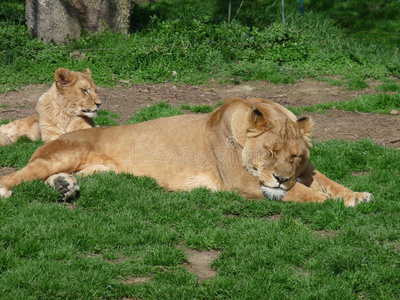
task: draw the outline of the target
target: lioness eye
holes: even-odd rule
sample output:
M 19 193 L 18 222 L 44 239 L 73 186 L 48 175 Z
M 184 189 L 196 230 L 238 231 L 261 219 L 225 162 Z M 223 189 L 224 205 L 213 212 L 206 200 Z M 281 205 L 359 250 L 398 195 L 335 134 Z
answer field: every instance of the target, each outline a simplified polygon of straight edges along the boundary
M 89 93 L 89 90 L 87 89 L 82 89 L 83 92 L 87 94 Z

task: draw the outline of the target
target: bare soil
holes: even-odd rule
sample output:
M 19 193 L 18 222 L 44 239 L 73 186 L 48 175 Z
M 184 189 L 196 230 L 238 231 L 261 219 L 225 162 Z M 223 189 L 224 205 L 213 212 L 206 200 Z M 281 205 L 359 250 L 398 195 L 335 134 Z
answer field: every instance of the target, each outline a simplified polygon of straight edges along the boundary
M 100 108 L 116 112 L 120 115 L 119 122 L 124 122 L 138 110 L 161 101 L 167 102 L 173 105 L 185 104 L 198 105 L 208 105 L 212 106 L 230 96 L 236 96 L 244 98 L 261 97 L 270 99 L 284 106 L 291 106 L 295 107 L 327 102 L 350 100 L 360 95 L 378 93 L 374 88 L 378 83 L 371 82 L 369 87 L 359 91 L 350 91 L 344 86 L 336 86 L 314 80 L 304 80 L 294 84 L 282 85 L 259 81 L 242 83 L 238 85 L 234 84 L 222 84 L 212 83 L 208 85 L 146 84 L 140 84 L 129 86 L 119 86 L 113 89 L 98 87 L 98 93 L 103 103 Z M 393 148 L 400 148 L 400 115 L 383 115 L 375 113 L 369 114 L 332 110 L 325 114 L 310 113 L 315 123 L 313 135 L 316 142 L 324 141 L 332 139 L 350 140 L 371 139 L 376 143 L 383 146 Z M 34 111 L 37 99 L 50 87 L 46 85 L 28 85 L 19 91 L 0 94 L 0 119 L 25 117 Z

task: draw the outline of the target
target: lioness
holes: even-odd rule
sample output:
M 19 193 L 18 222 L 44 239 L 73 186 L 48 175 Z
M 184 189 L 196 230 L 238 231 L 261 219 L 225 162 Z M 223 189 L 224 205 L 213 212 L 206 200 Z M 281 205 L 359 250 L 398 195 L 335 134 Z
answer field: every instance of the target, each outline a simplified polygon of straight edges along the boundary
M 138 176 L 148 176 L 154 178 L 164 188 L 174 191 L 183 191 L 205 186 L 213 191 L 222 190 L 233 190 L 244 196 L 251 198 L 265 197 L 284 201 L 307 202 L 311 201 L 322 202 L 329 198 L 343 199 L 346 206 L 354 206 L 359 203 L 369 201 L 373 198 L 371 194 L 354 192 L 328 178 L 316 170 L 308 160 L 310 144 L 309 139 L 312 122 L 308 116 L 300 119 L 283 107 L 269 100 L 254 98 L 246 101 L 239 98 L 228 98 L 221 107 L 208 114 L 198 115 L 187 115 L 156 119 L 138 124 L 118 126 L 104 129 L 95 128 L 73 132 L 62 136 L 41 147 L 34 153 L 27 166 L 16 172 L 0 178 L 0 195 L 7 197 L 11 196 L 11 188 L 22 181 L 37 179 L 46 180 L 52 186 L 61 191 L 65 197 L 73 197 L 79 188 L 70 173 L 75 172 L 89 174 L 98 171 L 126 172 Z
M 37 104 L 35 113 L 25 118 L 16 120 L 8 124 L 0 126 L 0 145 L 7 145 L 13 143 L 22 136 L 26 136 L 32 140 L 36 140 L 40 138 L 46 143 L 57 138 L 63 134 L 74 131 L 93 127 L 93 120 L 101 103 L 96 93 L 94 84 L 91 78 L 91 73 L 88 68 L 83 72 L 75 72 L 64 68 L 56 69 L 54 76 L 55 81 L 50 89 L 40 97 Z

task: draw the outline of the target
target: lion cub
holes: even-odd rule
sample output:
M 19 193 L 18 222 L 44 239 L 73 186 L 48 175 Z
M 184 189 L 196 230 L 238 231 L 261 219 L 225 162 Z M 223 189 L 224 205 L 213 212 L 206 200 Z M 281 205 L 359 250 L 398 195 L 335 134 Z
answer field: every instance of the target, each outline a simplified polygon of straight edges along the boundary
M 76 72 L 63 68 L 58 68 L 54 75 L 55 81 L 49 90 L 42 95 L 39 99 L 36 108 L 36 112 L 25 118 L 16 120 L 8 124 L 0 126 L 0 145 L 8 145 L 15 142 L 22 136 L 26 136 L 32 140 L 42 139 L 46 143 L 57 138 L 63 134 L 77 130 L 90 128 L 94 126 L 93 119 L 96 115 L 101 102 L 96 94 L 95 85 L 91 78 L 91 73 L 89 68 L 82 72 Z

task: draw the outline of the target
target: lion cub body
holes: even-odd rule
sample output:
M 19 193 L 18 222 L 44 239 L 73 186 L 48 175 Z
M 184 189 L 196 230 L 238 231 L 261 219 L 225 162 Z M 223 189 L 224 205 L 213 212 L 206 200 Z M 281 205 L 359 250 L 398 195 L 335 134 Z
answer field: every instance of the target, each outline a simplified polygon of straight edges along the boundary
M 290 112 L 274 102 L 264 99 L 251 99 L 247 101 L 237 98 L 228 98 L 221 107 L 209 114 L 179 116 L 154 120 L 132 125 L 117 126 L 103 129 L 95 128 L 69 133 L 39 148 L 34 154 L 26 167 L 14 173 L 0 178 L 0 194 L 6 197 L 11 195 L 10 188 L 22 181 L 36 179 L 47 180 L 53 187 L 69 185 L 59 183 L 72 172 L 88 174 L 98 171 L 109 171 L 130 173 L 136 176 L 146 176 L 154 178 L 161 186 L 169 190 L 178 191 L 189 190 L 199 187 L 206 187 L 212 190 L 232 190 L 249 198 L 261 198 L 265 196 L 269 198 L 286 201 L 305 202 L 313 201 L 322 202 L 329 198 L 341 198 L 349 207 L 373 198 L 369 193 L 356 193 L 329 179 L 314 169 L 308 160 L 310 144 L 309 137 L 312 121 L 308 118 L 298 119 Z M 62 192 L 69 197 L 74 193 Z M 61 176 L 53 175 L 59 173 L 67 173 Z
M 0 145 L 7 145 L 13 143 L 22 136 L 26 136 L 32 140 L 42 139 L 45 143 L 57 138 L 63 134 L 74 131 L 93 127 L 93 118 L 96 114 L 98 107 L 101 103 L 96 93 L 89 69 L 82 72 L 76 72 L 60 68 L 55 73 L 55 81 L 49 90 L 40 97 L 37 104 L 35 113 L 25 118 L 13 121 L 0 127 Z

